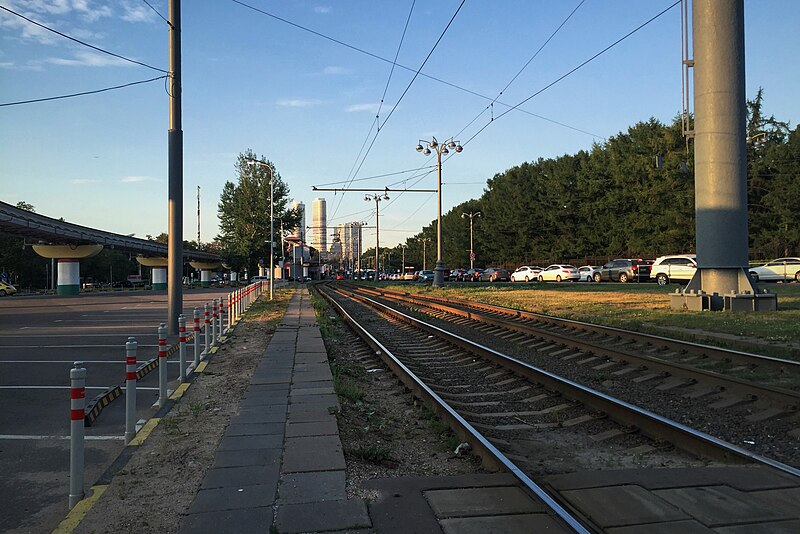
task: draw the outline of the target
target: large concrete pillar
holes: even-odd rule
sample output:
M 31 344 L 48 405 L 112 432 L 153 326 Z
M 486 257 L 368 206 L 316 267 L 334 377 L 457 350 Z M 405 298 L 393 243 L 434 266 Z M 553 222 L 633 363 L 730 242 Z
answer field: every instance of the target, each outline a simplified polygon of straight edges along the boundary
M 201 287 L 206 288 L 210 287 L 211 273 L 211 271 L 207 269 L 201 269 Z
M 167 290 L 167 267 L 165 266 L 163 267 L 153 267 L 151 272 L 152 276 L 151 282 L 153 290 Z
M 201 287 L 206 288 L 210 287 L 211 273 L 216 271 L 222 267 L 222 262 L 205 262 L 193 261 L 189 263 L 192 267 L 201 271 Z
M 748 218 L 747 205 L 746 114 L 743 0 L 693 0 L 693 60 L 695 119 L 695 197 L 697 254 L 698 270 L 683 294 L 672 297 L 672 308 L 707 309 L 747 309 L 750 302 L 750 309 L 774 309 L 775 299 L 759 293 L 748 277 Z
M 89 258 L 98 254 L 103 250 L 103 245 L 34 245 L 33 248 L 36 253 L 44 258 L 57 259 L 58 262 L 57 295 L 75 295 L 79 294 L 80 286 L 80 259 Z

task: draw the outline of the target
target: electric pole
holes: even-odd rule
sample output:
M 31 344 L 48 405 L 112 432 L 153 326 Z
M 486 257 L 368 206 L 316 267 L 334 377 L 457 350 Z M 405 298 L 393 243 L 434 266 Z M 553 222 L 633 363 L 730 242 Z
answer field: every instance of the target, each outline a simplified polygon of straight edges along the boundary
M 168 210 L 168 327 L 169 333 L 174 335 L 178 333 L 178 315 L 182 313 L 183 238 L 182 234 L 183 214 L 183 157 L 181 103 L 181 67 L 180 0 L 169 0 L 169 89 L 168 172 L 169 177 L 168 194 L 169 203 Z

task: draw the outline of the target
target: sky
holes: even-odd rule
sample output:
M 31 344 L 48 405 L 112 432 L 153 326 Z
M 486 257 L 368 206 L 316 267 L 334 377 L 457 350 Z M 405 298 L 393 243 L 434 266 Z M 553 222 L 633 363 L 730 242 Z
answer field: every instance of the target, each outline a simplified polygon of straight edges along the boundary
M 218 233 L 217 207 L 224 182 L 237 180 L 234 167 L 238 154 L 249 149 L 273 162 L 295 199 L 306 203 L 308 225 L 313 198 L 326 198 L 329 226 L 359 220 L 374 228 L 376 203 L 364 201 L 364 193 L 314 192 L 311 187 L 418 189 L 436 189 L 435 158 L 414 151 L 420 140 L 456 138 L 465 149 L 443 162 L 442 211 L 482 195 L 487 179 L 523 162 L 575 153 L 652 117 L 669 124 L 681 111 L 680 9 L 668 0 L 443 0 L 434 3 L 409 0 L 191 0 L 182 2 L 182 38 L 184 169 L 184 239 L 195 240 L 197 187 L 201 187 L 201 242 L 211 241 Z M 38 213 L 99 229 L 142 237 L 167 232 L 169 103 L 163 78 L 117 90 L 72 98 L 0 107 L 0 201 L 32 203 Z M 94 50 L 0 10 L 0 104 L 92 91 L 164 76 L 168 59 L 167 0 L 0 0 L 0 5 L 83 42 L 149 66 L 143 66 Z M 797 126 L 800 116 L 800 61 L 800 3 L 793 0 L 750 0 L 745 2 L 746 84 L 748 98 L 763 86 L 766 112 Z M 429 192 L 392 193 L 380 206 L 381 246 L 396 246 L 436 219 L 436 195 Z M 666 13 L 581 68 L 552 85 L 559 78 L 666 9 Z M 373 246 L 374 230 L 365 230 L 365 246 Z M 518 110 L 507 110 L 532 96 Z

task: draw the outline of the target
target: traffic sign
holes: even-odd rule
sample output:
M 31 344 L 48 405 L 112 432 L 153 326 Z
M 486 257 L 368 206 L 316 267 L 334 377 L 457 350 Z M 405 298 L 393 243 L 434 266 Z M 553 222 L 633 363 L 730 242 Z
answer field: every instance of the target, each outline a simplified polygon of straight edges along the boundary
M 473 252 L 471 252 L 469 258 L 470 256 L 470 260 L 475 260 L 476 258 L 476 254 Z

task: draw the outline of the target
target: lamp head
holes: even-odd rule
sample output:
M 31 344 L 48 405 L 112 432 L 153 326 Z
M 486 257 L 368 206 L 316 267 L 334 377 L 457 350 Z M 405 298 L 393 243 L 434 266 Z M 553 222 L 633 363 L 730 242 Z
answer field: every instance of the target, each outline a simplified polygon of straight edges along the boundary
M 447 143 L 448 148 L 453 149 L 457 146 L 456 145 L 455 143 L 452 139 Z
M 416 151 L 419 152 L 421 152 L 423 149 L 422 145 L 420 144 L 419 143 L 416 147 Z
M 431 154 L 431 150 L 429 148 L 425 148 L 423 152 L 423 153 L 425 156 L 429 156 Z
M 446 155 L 450 154 L 449 153 L 449 151 L 447 147 L 444 147 L 441 152 L 441 154 Z
M 432 137 L 432 141 L 430 142 L 430 146 L 431 146 L 435 148 L 438 146 L 438 142 L 435 137 Z
M 457 153 L 461 153 L 463 149 L 464 148 L 460 145 L 456 145 L 455 149 Z

